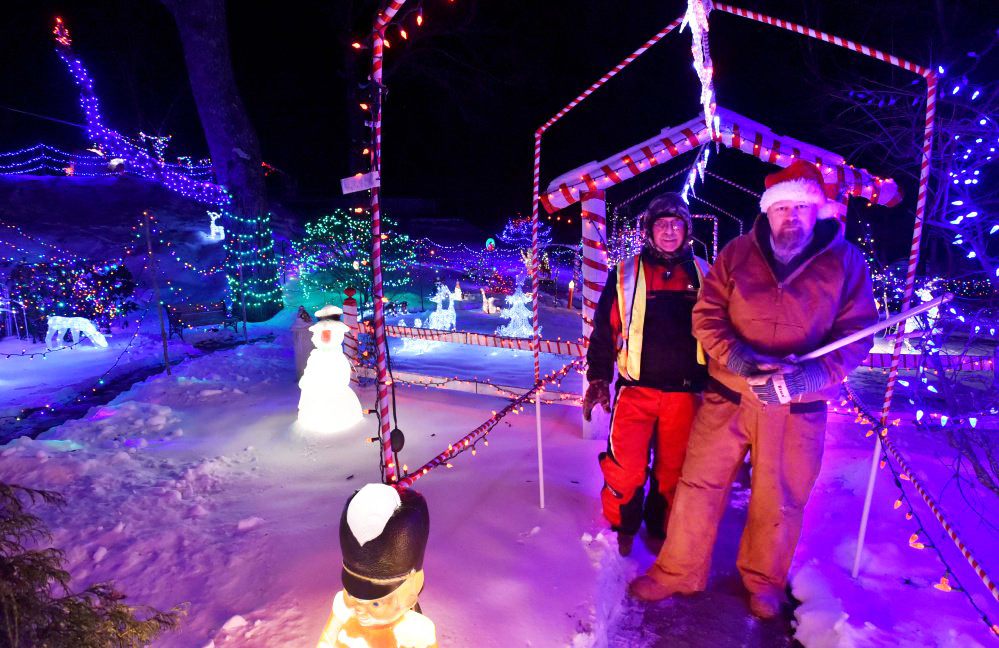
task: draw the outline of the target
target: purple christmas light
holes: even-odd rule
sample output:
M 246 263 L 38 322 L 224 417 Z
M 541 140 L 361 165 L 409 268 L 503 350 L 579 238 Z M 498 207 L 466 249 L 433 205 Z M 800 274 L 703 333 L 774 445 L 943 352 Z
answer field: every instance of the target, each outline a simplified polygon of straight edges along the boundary
M 169 189 L 199 202 L 215 206 L 225 206 L 231 202 L 231 197 L 225 188 L 220 185 L 195 179 L 170 167 L 129 141 L 118 132 L 105 126 L 100 110 L 99 101 L 94 91 L 93 81 L 81 61 L 73 55 L 69 33 L 61 18 L 57 18 L 53 32 L 55 36 L 57 54 L 67 66 L 81 92 L 80 101 L 85 117 L 88 135 L 104 151 L 110 155 L 124 160 L 128 170 L 146 178 L 159 182 Z

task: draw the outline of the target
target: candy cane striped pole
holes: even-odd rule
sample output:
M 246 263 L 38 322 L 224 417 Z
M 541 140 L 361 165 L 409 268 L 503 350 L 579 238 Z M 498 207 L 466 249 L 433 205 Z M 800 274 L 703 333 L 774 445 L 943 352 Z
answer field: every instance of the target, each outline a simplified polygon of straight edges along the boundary
M 795 23 L 756 12 L 721 3 L 713 4 L 713 10 L 729 13 L 777 27 L 824 41 L 883 61 L 921 75 L 925 77 L 928 70 L 919 65 L 864 45 Z
M 588 347 L 593 328 L 596 307 L 608 277 L 606 222 L 606 203 L 604 190 L 583 192 L 581 200 L 582 242 L 582 274 L 583 284 L 582 291 L 583 347 Z M 590 421 L 582 420 L 582 436 L 586 439 L 605 438 L 609 432 L 604 425 L 599 424 L 596 419 Z M 584 380 L 584 394 L 590 385 Z
M 960 538 L 944 516 L 937 503 L 928 493 L 916 476 L 914 472 L 891 441 L 885 437 L 882 442 L 886 450 L 901 468 L 906 476 L 943 528 L 994 598 L 999 602 L 999 585 L 991 579 Z
M 390 401 L 389 393 L 390 383 L 387 362 L 387 340 L 385 332 L 383 279 L 381 261 L 380 184 L 371 189 L 372 234 L 372 281 L 377 381 L 377 407 L 380 425 L 379 433 L 383 480 L 390 485 L 398 481 L 398 458 L 392 448 L 390 436 L 391 423 L 389 415 Z M 373 32 L 371 80 L 377 94 L 374 124 L 374 142 L 371 148 L 371 168 L 380 176 L 381 129 L 383 88 L 382 84 L 384 47 L 384 29 L 406 0 L 392 0 L 386 9 L 377 16 Z
M 343 302 L 343 321 L 350 328 L 350 332 L 344 339 L 344 350 L 353 370 L 351 378 L 351 382 L 358 382 L 356 369 L 360 360 L 359 344 L 360 334 L 358 323 L 358 305 L 354 296 L 357 291 L 353 288 L 347 288 L 344 292 L 346 296 Z
M 583 338 L 584 346 L 588 346 L 592 331 L 596 307 L 608 275 L 606 241 L 606 204 L 604 191 L 598 190 L 583 193 L 581 203 L 582 239 L 582 268 L 583 288 L 582 292 L 583 312 Z
M 386 8 L 377 15 L 374 31 L 377 32 L 383 32 L 384 28 L 388 25 L 405 2 L 407 0 L 391 0 Z
M 901 310 L 908 308 L 914 291 L 915 277 L 920 255 L 921 232 L 924 223 L 931 159 L 932 140 L 934 128 L 935 108 L 937 89 L 937 76 L 929 69 L 925 75 L 928 85 L 924 136 L 915 222 Z M 892 363 L 881 413 L 881 425 L 884 426 L 887 420 L 894 388 L 897 380 L 899 363 L 904 333 L 904 327 L 900 325 L 896 334 L 893 346 Z
M 534 165 L 532 211 L 532 233 L 531 266 L 533 325 L 532 347 L 534 366 L 534 382 L 540 385 L 534 399 L 535 405 L 536 437 L 538 460 L 539 494 L 539 508 L 545 509 L 543 457 L 541 427 L 541 392 L 544 386 L 539 384 L 541 379 L 540 368 L 540 341 L 539 278 L 538 274 L 539 264 L 539 247 L 538 243 L 539 229 L 539 207 L 540 157 L 541 137 L 544 131 L 540 128 L 535 134 Z
M 931 155 L 937 84 L 936 75 L 930 70 L 922 69 L 927 82 L 927 104 L 919 189 L 914 227 L 905 287 L 901 307 L 903 311 L 910 304 L 914 289 L 915 276 L 920 254 L 921 233 L 924 220 Z M 875 435 L 873 454 L 854 562 L 853 575 L 857 575 L 865 537 L 875 482 L 875 476 L 883 442 L 880 435 Z M 898 375 L 904 331 L 904 327 L 899 325 L 893 344 L 892 358 L 888 382 L 880 416 L 880 427 L 884 428 L 887 422 L 894 389 Z
M 540 129 L 541 134 L 559 120 L 596 90 L 616 75 L 682 23 L 684 16 L 680 16 L 637 49 L 584 91 L 546 122 Z

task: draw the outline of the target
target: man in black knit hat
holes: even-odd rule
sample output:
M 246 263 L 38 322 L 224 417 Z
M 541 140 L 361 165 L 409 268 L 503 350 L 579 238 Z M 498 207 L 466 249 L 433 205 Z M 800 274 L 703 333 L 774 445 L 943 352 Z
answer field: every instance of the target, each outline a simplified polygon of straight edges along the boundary
M 616 362 L 619 376 L 607 451 L 599 456 L 605 482 L 601 495 L 604 515 L 617 533 L 620 553 L 627 556 L 644 517 L 647 531 L 653 538 L 662 539 L 685 454 L 690 429 L 707 375 L 704 359 L 691 332 L 691 313 L 708 264 L 692 254 L 692 218 L 680 195 L 668 192 L 653 199 L 642 218 L 646 241 L 640 254 L 617 264 L 609 275 L 597 306 L 587 355 L 589 384 L 583 404 L 586 421 L 597 403 L 610 411 L 610 387 Z M 651 446 L 656 446 L 649 497 L 644 495 Z

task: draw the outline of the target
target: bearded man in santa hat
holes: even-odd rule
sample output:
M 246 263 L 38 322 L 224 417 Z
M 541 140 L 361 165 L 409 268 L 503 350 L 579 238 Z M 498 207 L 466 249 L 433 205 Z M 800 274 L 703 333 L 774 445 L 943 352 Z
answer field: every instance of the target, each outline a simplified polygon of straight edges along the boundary
M 861 251 L 844 240 L 842 224 L 835 217 L 838 205 L 830 200 L 820 171 L 810 163 L 799 160 L 767 178 L 760 204 L 762 213 L 751 230 L 724 247 L 703 283 L 692 317 L 693 333 L 709 356 L 709 383 L 692 429 L 664 545 L 652 568 L 630 584 L 631 595 L 644 600 L 658 600 L 675 594 L 698 592 L 706 587 L 714 541 L 736 471 L 750 451 L 752 472 L 750 504 L 736 564 L 750 596 L 750 611 L 761 619 L 776 616 L 785 600 L 787 576 L 801 528 L 803 510 L 821 465 L 828 399 L 837 398 L 841 381 L 867 357 L 873 338 L 865 338 L 819 358 L 798 363 L 786 361 L 862 329 L 877 321 L 869 271 Z

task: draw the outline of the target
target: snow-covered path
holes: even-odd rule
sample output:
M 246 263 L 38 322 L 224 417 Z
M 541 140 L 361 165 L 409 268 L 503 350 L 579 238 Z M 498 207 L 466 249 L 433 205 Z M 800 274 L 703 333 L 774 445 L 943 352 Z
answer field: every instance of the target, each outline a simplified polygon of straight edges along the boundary
M 377 447 L 366 440 L 376 431 L 371 417 L 343 436 L 305 440 L 290 433 L 298 398 L 287 335 L 272 342 L 261 342 L 182 362 L 171 375 L 151 377 L 85 417 L 46 432 L 38 442 L 22 439 L 0 448 L 0 480 L 62 491 L 69 503 L 64 510 L 38 509 L 54 531 L 54 544 L 67 550 L 67 565 L 78 586 L 112 578 L 132 602 L 163 607 L 189 602 L 189 613 L 180 630 L 157 641 L 159 648 L 312 646 L 339 583 L 338 519 L 344 500 L 360 485 L 377 479 Z M 624 584 L 653 560 L 644 548 L 628 559 L 619 558 L 597 508 L 601 479 L 595 458 L 604 442 L 579 439 L 577 407 L 544 406 L 547 508 L 538 510 L 536 454 L 532 411 L 503 420 L 474 457 L 467 453 L 416 483 L 430 504 L 431 524 L 422 608 L 436 623 L 442 647 L 551 647 L 709 645 L 786 645 L 786 626 L 749 620 L 733 564 L 747 492 L 737 490 L 720 538 L 711 593 L 647 607 L 624 601 Z M 890 506 L 895 496 L 881 474 L 868 543 L 870 558 L 859 582 L 847 576 L 870 453 L 870 442 L 848 416 L 832 416 L 823 469 L 808 509 L 795 567 L 794 592 L 803 600 L 798 635 L 807 646 L 988 646 L 988 631 L 959 594 L 931 588 L 943 570 L 933 555 L 906 546 L 911 529 Z M 402 461 L 418 466 L 474 427 L 505 402 L 495 398 L 399 386 L 399 425 L 408 438 Z M 366 407 L 374 400 L 369 388 L 360 395 Z
M 77 585 L 113 578 L 132 601 L 162 607 L 191 602 L 184 628 L 160 640 L 158 646 L 303 646 L 317 638 L 339 580 L 337 526 L 342 504 L 355 487 L 378 479 L 376 446 L 365 441 L 375 428 L 371 418 L 345 436 L 306 440 L 290 434 L 298 394 L 286 345 L 261 343 L 184 362 L 172 375 L 151 378 L 85 417 L 45 433 L 40 441 L 19 440 L 3 450 L 0 480 L 63 491 L 69 502 L 63 511 L 42 511 L 55 532 L 54 544 L 67 548 L 68 565 Z M 417 484 L 431 504 L 432 525 L 423 608 L 437 623 L 443 646 L 508 646 L 513 638 L 536 646 L 561 645 L 592 628 L 598 563 L 608 547 L 601 538 L 581 543 L 582 530 L 599 527 L 594 494 L 600 486 L 594 459 L 601 442 L 581 442 L 575 434 L 577 409 L 555 406 L 546 408 L 547 509 L 538 510 L 533 418 L 517 415 L 501 423 L 477 457 L 462 456 L 454 470 L 441 469 Z M 481 421 L 504 401 L 455 393 L 400 388 L 399 420 L 409 439 L 403 457 L 414 463 L 425 460 Z

